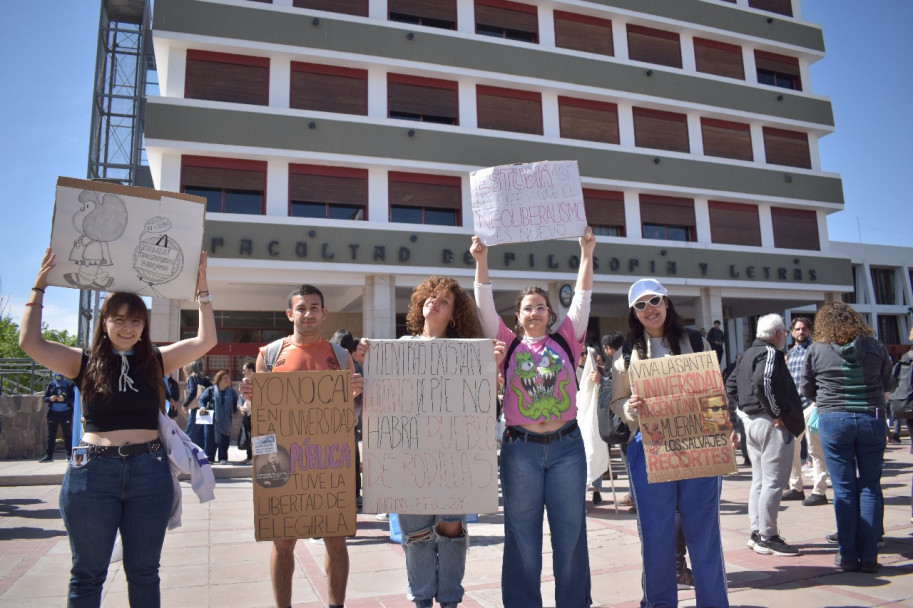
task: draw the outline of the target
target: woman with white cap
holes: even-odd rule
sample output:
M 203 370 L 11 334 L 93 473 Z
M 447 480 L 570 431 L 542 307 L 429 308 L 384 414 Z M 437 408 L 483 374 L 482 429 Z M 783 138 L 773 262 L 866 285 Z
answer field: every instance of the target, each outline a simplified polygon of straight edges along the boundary
M 714 476 L 648 484 L 641 433 L 637 431 L 633 435 L 627 451 L 629 474 L 636 506 L 642 547 L 643 571 L 642 582 L 643 592 L 642 607 L 671 608 L 678 605 L 676 574 L 676 512 L 680 513 L 681 524 L 692 562 L 697 607 L 728 608 L 726 575 L 722 555 L 719 517 L 721 476 Z M 612 410 L 626 421 L 633 431 L 639 427 L 637 410 L 644 404 L 642 397 L 632 393 L 628 372 L 629 364 L 637 361 L 696 352 L 699 342 L 705 351 L 711 349 L 709 343 L 698 334 L 692 337 L 689 330 L 683 327 L 664 286 L 656 279 L 639 279 L 629 289 L 629 330 L 627 341 L 632 345 L 629 360 L 621 349 L 614 357 Z

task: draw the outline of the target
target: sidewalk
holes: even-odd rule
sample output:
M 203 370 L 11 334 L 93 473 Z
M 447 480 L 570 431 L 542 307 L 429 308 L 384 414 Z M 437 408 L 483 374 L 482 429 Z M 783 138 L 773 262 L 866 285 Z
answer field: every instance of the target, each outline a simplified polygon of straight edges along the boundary
M 879 560 L 883 566 L 879 574 L 841 573 L 832 566 L 835 547 L 823 539 L 835 530 L 832 506 L 804 507 L 798 502 L 783 503 L 780 516 L 781 534 L 802 551 L 798 558 L 761 556 L 746 548 L 747 530 L 746 499 L 751 475 L 746 467 L 724 481 L 721 522 L 732 606 L 800 608 L 858 606 L 913 606 L 913 527 L 910 523 L 910 488 L 913 460 L 907 440 L 902 446 L 888 446 L 884 476 L 886 545 Z M 167 534 L 161 568 L 163 606 L 176 607 L 252 608 L 273 606 L 268 567 L 271 544 L 254 542 L 252 492 L 248 466 L 217 465 L 217 500 L 201 506 L 187 484 L 183 484 L 184 502 L 183 526 Z M 57 508 L 60 481 L 65 463 L 0 462 L 0 605 L 24 608 L 64 604 L 71 553 Z M 615 513 L 610 482 L 604 481 L 603 503 L 597 507 L 588 502 L 588 532 L 594 606 L 635 607 L 640 601 L 640 550 L 635 516 L 622 509 Z M 389 541 L 386 523 L 378 522 L 373 515 L 358 515 L 358 536 L 349 542 L 351 568 L 346 605 L 350 608 L 412 608 L 405 597 L 406 577 L 403 554 L 399 545 Z M 479 524 L 470 524 L 471 544 L 464 581 L 466 608 L 491 608 L 501 606 L 500 589 L 503 517 L 499 514 L 482 516 Z M 326 586 L 323 571 L 324 545 L 304 539 L 297 544 L 293 604 L 305 608 L 326 606 Z M 103 607 L 127 606 L 122 562 L 115 562 L 108 573 Z M 554 607 L 550 549 L 546 538 L 543 579 L 544 605 Z M 694 592 L 680 592 L 681 606 L 694 606 Z M 615 482 L 618 498 L 626 491 L 626 479 Z M 233 450 L 232 459 L 242 460 L 240 453 Z

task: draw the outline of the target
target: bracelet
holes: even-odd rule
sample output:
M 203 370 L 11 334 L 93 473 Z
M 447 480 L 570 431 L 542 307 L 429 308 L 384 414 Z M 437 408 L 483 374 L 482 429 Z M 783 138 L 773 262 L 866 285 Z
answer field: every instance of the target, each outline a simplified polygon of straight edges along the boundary
M 40 304 L 35 302 L 28 302 L 24 305 L 27 307 L 31 307 L 38 306 L 39 308 L 43 308 L 43 305 Z
M 45 289 L 37 287 L 32 287 L 32 290 L 38 292 L 45 293 Z
M 198 297 L 197 300 L 199 304 L 207 303 L 211 304 L 213 300 L 212 295 L 207 293 L 207 295 Z

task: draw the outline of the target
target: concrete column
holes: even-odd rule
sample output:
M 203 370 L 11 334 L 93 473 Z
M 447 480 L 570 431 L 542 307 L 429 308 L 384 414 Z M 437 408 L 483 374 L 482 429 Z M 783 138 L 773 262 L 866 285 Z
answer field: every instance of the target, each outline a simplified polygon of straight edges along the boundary
M 557 94 L 554 92 L 545 91 L 541 95 L 543 118 L 543 136 L 560 138 L 560 115 Z
M 694 37 L 691 33 L 680 33 L 680 40 L 682 64 L 684 70 L 690 72 L 697 72 L 694 48 Z
M 160 179 L 157 187 L 162 190 L 173 192 L 180 192 L 181 186 L 181 154 L 166 153 L 161 156 L 161 164 Z
M 629 240 L 642 240 L 642 231 L 640 210 L 638 193 L 631 191 L 624 191 L 625 220 L 626 224 L 626 238 Z
M 368 218 L 371 223 L 389 223 L 389 217 L 387 171 L 386 169 L 375 167 L 368 167 Z
M 703 157 L 704 153 L 701 122 L 699 114 L 690 112 L 686 115 L 690 154 Z
M 762 205 L 758 205 L 759 221 L 759 226 L 761 234 L 761 246 L 766 249 L 773 248 L 774 246 L 774 238 L 771 211 L 770 206 L 761 204 Z
M 280 160 L 269 160 L 267 164 L 267 195 L 265 215 L 270 216 L 289 217 L 289 162 Z
M 180 330 L 180 300 L 161 298 L 151 298 L 152 306 L 150 312 L 150 337 L 153 342 L 164 342 L 171 343 L 179 340 Z M 165 370 L 166 374 L 175 370 Z
M 459 120 L 460 126 L 470 128 L 476 128 L 478 124 L 477 107 L 476 84 L 474 81 L 467 81 L 461 79 L 458 86 L 458 96 Z
M 540 46 L 550 48 L 555 47 L 555 39 L 554 16 L 552 7 L 548 6 L 539 6 L 537 13 L 538 21 L 538 34 Z
M 290 59 L 286 57 L 270 57 L 269 82 L 269 107 L 289 108 L 290 104 L 290 73 L 291 75 Z
M 706 246 L 712 243 L 711 226 L 709 212 L 709 203 L 707 198 L 703 197 L 698 197 L 694 199 L 694 208 L 696 227 L 696 236 L 698 245 Z
M 387 73 L 385 69 L 376 66 L 368 68 L 368 116 L 374 118 L 387 118 Z
M 369 275 L 365 279 L 363 302 L 363 319 L 364 335 L 370 338 L 385 339 L 391 339 L 395 338 L 396 323 L 395 318 L 395 277 L 391 275 Z
M 457 0 L 457 31 L 464 34 L 475 34 L 475 7 L 474 0 Z
M 760 124 L 750 124 L 750 134 L 752 147 L 753 159 L 754 163 L 766 163 L 766 151 L 764 143 L 763 128 Z
M 633 105 L 629 102 L 624 102 L 620 101 L 617 105 L 619 136 L 619 144 L 631 148 L 635 147 L 635 140 L 633 116 Z
M 629 60 L 629 52 L 627 42 L 627 36 L 626 23 L 617 18 L 612 18 L 612 28 L 614 55 L 617 59 Z
M 371 0 L 369 3 L 369 18 L 387 21 L 388 17 L 388 7 L 387 0 Z
M 168 55 L 164 62 L 164 70 L 162 64 L 158 65 L 159 88 L 161 96 L 166 97 L 184 98 L 186 75 L 186 49 L 174 48 L 169 48 Z

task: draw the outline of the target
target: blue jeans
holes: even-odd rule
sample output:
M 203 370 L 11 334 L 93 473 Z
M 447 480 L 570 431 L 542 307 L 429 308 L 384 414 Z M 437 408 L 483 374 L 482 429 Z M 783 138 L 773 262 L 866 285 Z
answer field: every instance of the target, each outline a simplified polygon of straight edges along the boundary
M 500 458 L 501 481 L 504 506 L 505 535 L 502 568 L 502 600 L 505 608 L 533 608 L 542 606 L 541 585 L 543 526 L 543 511 L 547 509 L 553 554 L 553 568 L 555 579 L 556 608 L 584 608 L 591 605 L 591 584 L 586 533 L 585 511 L 586 459 L 580 430 L 576 429 L 547 445 L 528 441 L 523 435 L 513 436 L 510 427 L 504 434 Z
M 648 483 L 641 435 L 639 430 L 627 450 L 627 460 L 632 492 L 636 504 L 643 564 L 641 608 L 675 608 L 678 604 L 676 573 L 676 510 L 680 515 L 681 526 L 691 559 L 697 607 L 727 608 L 729 604 L 719 522 L 721 481 L 719 476 L 654 483 Z
M 419 608 L 431 608 L 434 598 L 444 608 L 454 608 L 462 601 L 464 589 L 461 584 L 464 573 L 469 538 L 466 529 L 466 515 L 419 515 L 399 514 L 398 519 L 402 535 L 402 546 L 405 554 L 409 589 L 408 596 Z M 441 521 L 448 522 L 460 522 L 463 530 L 462 535 L 455 537 L 446 537 L 439 534 L 436 527 Z
M 196 425 L 202 428 L 203 441 L 201 446 L 209 459 L 210 463 L 215 463 L 218 445 L 214 425 Z
M 124 570 L 127 579 L 129 604 L 133 608 L 152 608 L 160 606 L 159 567 L 161 551 L 174 497 L 172 479 L 167 458 L 163 450 L 124 458 L 94 456 L 82 467 L 68 467 L 60 495 L 60 511 L 69 536 L 72 555 L 72 564 L 68 604 L 69 608 L 98 607 L 101 602 L 101 594 L 118 529 L 122 537 Z
M 196 422 L 197 408 L 194 408 L 189 411 L 187 422 L 185 429 L 185 433 L 194 444 L 201 448 L 203 447 L 204 438 L 203 435 L 203 425 L 197 425 Z
M 837 523 L 838 541 L 842 563 L 859 561 L 873 562 L 877 560 L 877 543 L 882 533 L 883 497 L 880 484 L 886 440 L 887 426 L 883 414 L 879 417 L 867 412 L 840 412 L 819 413 L 819 435 L 834 494 L 833 504 Z

